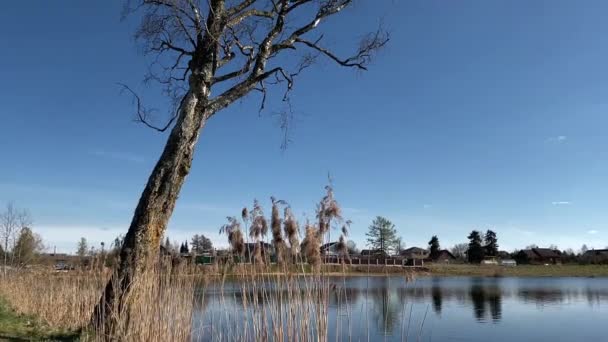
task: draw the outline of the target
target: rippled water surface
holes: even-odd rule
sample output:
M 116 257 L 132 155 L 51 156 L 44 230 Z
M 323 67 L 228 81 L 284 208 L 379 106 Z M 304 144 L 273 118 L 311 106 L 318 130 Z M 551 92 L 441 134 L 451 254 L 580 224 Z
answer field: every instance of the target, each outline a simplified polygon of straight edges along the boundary
M 353 341 L 482 341 L 608 341 L 608 278 L 479 278 L 463 277 L 419 278 L 412 282 L 406 282 L 403 277 L 348 277 L 330 279 L 332 293 L 329 297 L 328 341 Z M 224 285 L 223 295 L 216 289 L 217 284 L 208 287 L 194 316 L 197 339 L 208 340 L 213 338 L 231 339 L 221 334 L 235 320 L 243 320 L 242 297 L 242 284 L 232 282 Z

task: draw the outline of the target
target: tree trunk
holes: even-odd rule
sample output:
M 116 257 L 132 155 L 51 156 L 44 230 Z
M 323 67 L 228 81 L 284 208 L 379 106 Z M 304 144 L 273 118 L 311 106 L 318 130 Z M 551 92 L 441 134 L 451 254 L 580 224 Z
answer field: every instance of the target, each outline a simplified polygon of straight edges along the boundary
M 192 90 L 185 95 L 180 107 L 178 119 L 170 134 L 161 157 L 153 170 L 136 208 L 132 221 L 121 250 L 119 265 L 108 284 L 93 314 L 92 323 L 97 332 L 105 336 L 98 336 L 108 340 L 124 337 L 129 322 L 119 322 L 119 315 L 128 315 L 129 307 L 133 300 L 137 300 L 135 295 L 137 284 L 158 259 L 160 244 L 169 219 L 174 209 L 177 198 L 186 177 L 190 171 L 195 145 L 202 129 L 209 115 L 205 108 L 206 99 L 198 97 Z M 204 98 L 208 94 L 203 93 Z

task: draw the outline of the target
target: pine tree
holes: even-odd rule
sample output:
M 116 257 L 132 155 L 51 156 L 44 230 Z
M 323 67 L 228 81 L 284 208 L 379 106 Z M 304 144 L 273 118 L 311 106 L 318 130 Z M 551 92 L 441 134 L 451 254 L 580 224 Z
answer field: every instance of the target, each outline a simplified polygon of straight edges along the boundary
M 397 239 L 395 226 L 392 222 L 385 218 L 378 215 L 370 227 L 368 233 L 366 233 L 368 245 L 372 249 L 384 252 L 384 253 L 389 254 L 389 251 L 396 247 Z
M 83 237 L 79 240 L 77 248 L 77 255 L 81 258 L 82 258 L 87 255 L 88 249 L 88 244 L 86 238 Z
M 482 245 L 482 240 L 481 235 L 479 231 L 473 230 L 468 237 L 469 243 L 467 252 L 467 256 L 470 263 L 479 263 L 483 260 L 484 256 L 484 248 Z
M 485 244 L 485 254 L 489 256 L 497 256 L 498 254 L 498 246 L 496 233 L 491 230 L 487 230 L 484 240 Z
M 432 236 L 431 240 L 428 242 L 430 253 L 430 257 L 432 260 L 436 260 L 439 256 L 440 248 L 440 244 L 437 236 L 435 235 L 436 236 Z

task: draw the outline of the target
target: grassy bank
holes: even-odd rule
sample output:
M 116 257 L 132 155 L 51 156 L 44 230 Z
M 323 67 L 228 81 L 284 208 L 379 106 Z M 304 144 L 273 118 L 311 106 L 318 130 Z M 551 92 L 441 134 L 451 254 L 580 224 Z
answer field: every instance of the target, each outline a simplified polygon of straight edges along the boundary
M 490 277 L 494 276 L 517 277 L 608 277 L 608 265 L 551 265 L 547 266 L 541 265 L 519 265 L 515 267 L 510 267 L 483 265 L 427 265 L 431 275 L 444 276 L 473 276 Z
M 0 297 L 0 340 L 19 341 L 79 341 L 78 334 L 55 329 L 41 323 L 32 317 L 23 315 L 19 315 L 12 310 L 4 299 Z

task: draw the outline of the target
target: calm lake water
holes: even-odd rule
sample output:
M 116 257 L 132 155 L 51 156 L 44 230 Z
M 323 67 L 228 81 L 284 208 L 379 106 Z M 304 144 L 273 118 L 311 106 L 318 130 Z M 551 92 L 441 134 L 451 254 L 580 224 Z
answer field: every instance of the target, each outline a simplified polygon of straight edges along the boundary
M 347 277 L 330 279 L 333 288 L 347 294 L 349 304 L 345 304 L 335 296 L 330 296 L 329 304 L 328 341 L 357 341 L 467 341 L 597 341 L 608 341 L 608 278 L 489 278 L 455 277 L 420 278 L 406 283 L 403 277 Z M 232 320 L 242 319 L 241 285 L 237 283 L 227 283 L 222 297 L 212 286 L 205 293 L 204 304 L 195 312 L 194 319 L 197 339 L 202 341 L 216 339 Z

